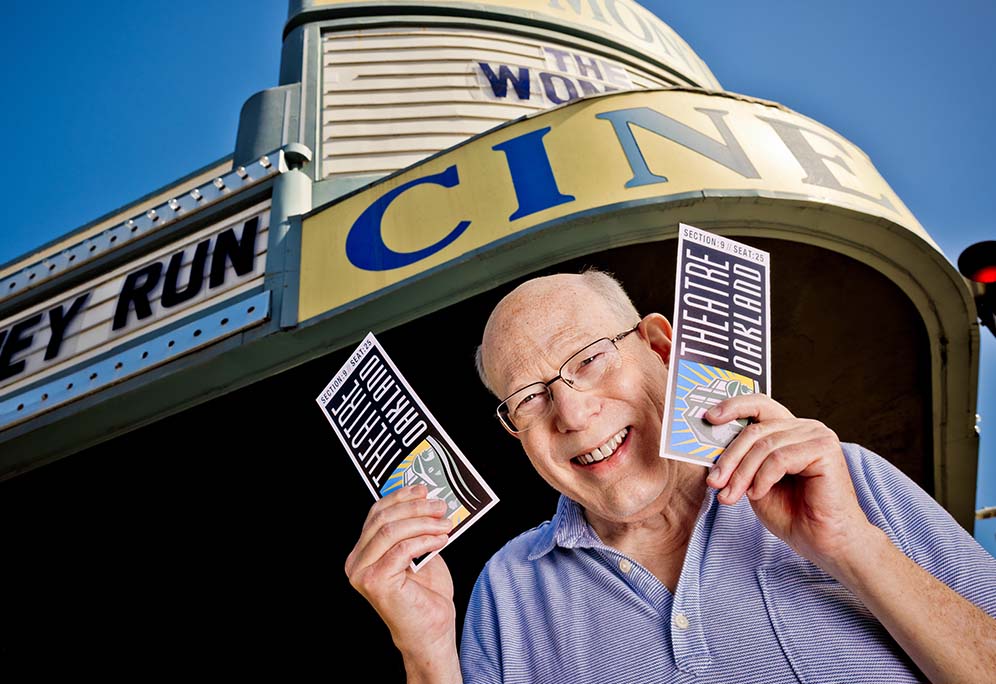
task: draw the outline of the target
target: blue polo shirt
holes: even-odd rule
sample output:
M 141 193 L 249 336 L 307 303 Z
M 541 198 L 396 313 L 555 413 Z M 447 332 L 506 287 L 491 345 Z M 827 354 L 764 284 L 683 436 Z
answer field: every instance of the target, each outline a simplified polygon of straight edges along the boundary
M 562 495 L 555 518 L 509 541 L 486 565 L 475 586 L 466 617 L 461 648 L 461 664 L 465 682 L 537 682 L 545 684 L 684 682 L 900 683 L 925 681 L 923 676 L 870 613 L 846 588 L 770 533 L 755 516 L 746 497 L 733 507 L 718 504 L 710 488 L 698 515 L 675 594 L 636 561 L 601 542 L 576 503 Z M 871 522 L 881 528 L 906 555 L 991 615 L 996 616 L 996 561 L 920 488 L 885 460 L 855 444 L 843 446 L 860 504 Z

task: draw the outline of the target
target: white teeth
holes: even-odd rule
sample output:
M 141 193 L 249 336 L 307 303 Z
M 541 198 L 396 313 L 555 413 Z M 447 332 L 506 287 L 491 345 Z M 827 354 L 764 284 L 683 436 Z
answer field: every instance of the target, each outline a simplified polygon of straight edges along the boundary
M 595 462 L 601 461 L 610 456 L 625 438 L 628 432 L 628 428 L 624 428 L 617 433 L 605 443 L 586 454 L 579 455 L 576 459 L 585 466 Z

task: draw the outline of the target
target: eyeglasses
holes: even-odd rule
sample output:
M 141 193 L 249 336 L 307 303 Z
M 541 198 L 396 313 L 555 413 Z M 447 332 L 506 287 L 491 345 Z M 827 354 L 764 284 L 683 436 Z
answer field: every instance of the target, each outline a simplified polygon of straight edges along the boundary
M 619 367 L 622 361 L 616 344 L 639 328 L 639 324 L 611 338 L 600 338 L 574 353 L 561 367 L 557 376 L 548 381 L 538 381 L 518 389 L 500 403 L 497 409 L 497 414 L 504 427 L 513 433 L 520 433 L 536 425 L 552 412 L 554 404 L 550 386 L 559 379 L 575 391 L 587 391 L 596 387 L 606 373 Z

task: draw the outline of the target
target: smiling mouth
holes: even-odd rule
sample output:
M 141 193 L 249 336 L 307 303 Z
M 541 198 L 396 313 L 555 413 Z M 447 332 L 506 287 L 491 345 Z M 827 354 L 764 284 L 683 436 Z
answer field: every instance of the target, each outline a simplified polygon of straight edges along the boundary
M 582 466 L 588 466 L 605 460 L 612 456 L 625 439 L 628 434 L 630 427 L 625 427 L 600 446 L 590 452 L 572 458 L 571 461 Z

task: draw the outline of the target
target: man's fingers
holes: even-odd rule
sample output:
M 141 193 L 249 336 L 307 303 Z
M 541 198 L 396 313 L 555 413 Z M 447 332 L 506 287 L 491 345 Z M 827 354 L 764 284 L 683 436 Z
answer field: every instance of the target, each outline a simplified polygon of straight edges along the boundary
M 428 490 L 423 484 L 412 487 L 405 487 L 377 501 L 370 509 L 356 544 L 347 558 L 345 569 L 348 575 L 352 575 L 357 569 L 374 562 L 399 538 L 398 534 L 411 536 L 424 533 L 437 534 L 441 531 L 449 532 L 450 522 L 444 517 L 447 505 L 442 500 L 425 498 Z M 421 520 L 421 524 L 398 527 L 398 522 L 406 520 Z M 371 546 L 377 539 L 381 540 Z
M 792 437 L 790 430 L 777 432 L 770 430 L 764 431 L 763 428 L 754 432 L 753 438 L 739 462 L 728 475 L 728 482 L 718 495 L 719 502 L 732 505 L 737 502 L 751 485 L 755 474 L 771 451 L 791 441 Z M 752 425 L 747 428 L 761 427 Z
M 367 566 L 362 566 L 350 575 L 350 582 L 360 593 L 366 596 L 375 595 L 379 588 L 406 571 L 413 559 L 442 548 L 448 542 L 448 534 L 425 534 L 404 539 L 395 544 L 381 557 Z
M 773 454 L 776 458 L 768 458 L 773 462 L 770 467 L 766 461 L 755 475 L 753 484 L 748 493 L 752 501 L 762 498 L 786 475 L 801 475 L 808 477 L 829 473 L 835 466 L 840 470 L 844 480 L 849 482 L 850 478 L 846 465 L 841 458 L 842 454 L 839 441 L 836 434 L 817 421 L 804 421 L 799 430 L 800 438 L 796 443 L 787 445 Z
M 427 516 L 412 518 L 405 518 L 388 522 L 379 527 L 376 531 L 363 546 L 358 545 L 358 553 L 357 564 L 361 566 L 375 563 L 393 547 L 407 540 L 420 536 L 445 534 L 449 532 L 452 526 L 450 519 Z
M 747 492 L 748 498 L 752 500 L 757 500 L 766 496 L 774 485 L 787 475 L 795 475 L 805 470 L 814 459 L 814 454 L 812 448 L 807 442 L 785 445 L 767 457 L 757 471 Z
M 384 556 L 383 563 L 388 569 L 388 573 L 405 571 L 413 559 L 442 548 L 448 542 L 448 534 L 427 535 L 407 539 L 397 544 Z
M 368 512 L 366 519 L 364 523 L 364 528 L 370 525 L 372 519 L 379 515 L 384 510 L 403 502 L 426 498 L 428 493 L 428 488 L 424 485 L 420 484 L 401 488 L 380 499 L 373 504 Z
M 771 426 L 768 430 L 761 424 L 752 425 L 745 429 L 747 440 L 738 446 L 739 451 L 750 445 L 731 471 L 726 471 L 731 465 L 724 463 L 721 476 L 728 481 L 718 496 L 721 503 L 733 504 L 749 491 L 752 499 L 759 498 L 757 475 L 764 468 L 767 478 L 774 478 L 765 481 L 764 493 L 788 472 L 801 472 L 810 461 L 819 456 L 817 452 L 804 446 L 814 434 L 814 427 L 804 422 L 777 421 L 766 425 Z M 737 443 L 744 436 L 743 432 L 733 444 Z M 719 460 L 725 461 L 726 453 Z M 801 458 L 805 463 L 795 462 Z M 770 461 L 771 465 L 764 467 Z
M 772 420 L 785 420 L 794 418 L 793 414 L 785 407 L 765 394 L 755 393 L 730 398 L 721 402 L 709 410 L 706 414 L 706 418 L 713 424 L 723 424 L 739 418 L 746 418 L 761 422 Z
M 785 421 L 769 421 L 764 423 L 754 423 L 747 426 L 740 433 L 728 446 L 710 472 L 707 482 L 710 486 L 719 489 L 726 487 L 733 472 L 737 470 L 745 456 L 754 446 L 756 442 L 776 432 L 784 431 L 792 423 Z
M 364 541 L 377 532 L 378 528 L 390 522 L 405 518 L 425 516 L 439 517 L 446 512 L 446 503 L 440 499 L 431 498 L 418 498 L 398 501 L 388 505 L 377 504 L 371 508 L 361 532 L 360 541 Z

